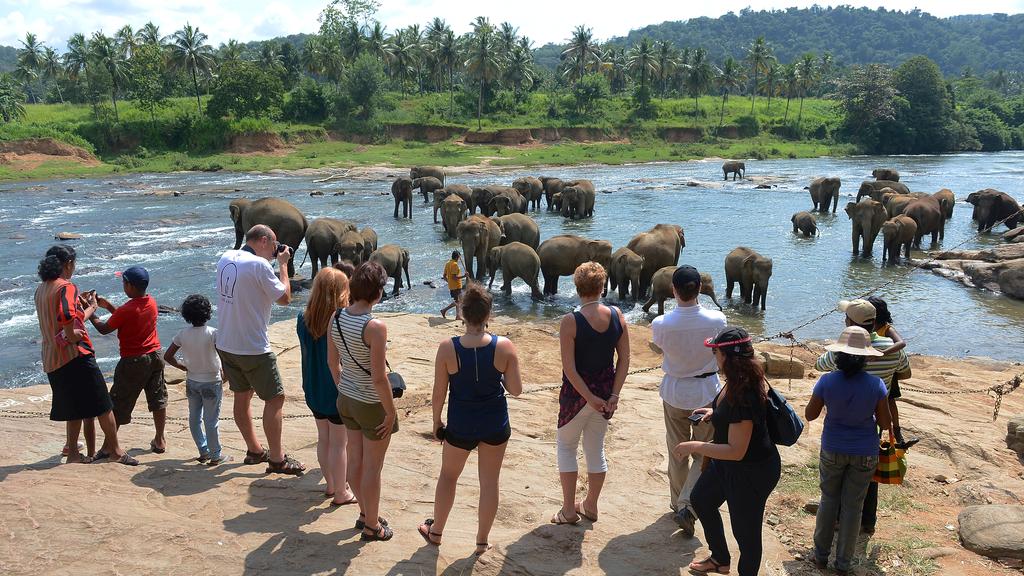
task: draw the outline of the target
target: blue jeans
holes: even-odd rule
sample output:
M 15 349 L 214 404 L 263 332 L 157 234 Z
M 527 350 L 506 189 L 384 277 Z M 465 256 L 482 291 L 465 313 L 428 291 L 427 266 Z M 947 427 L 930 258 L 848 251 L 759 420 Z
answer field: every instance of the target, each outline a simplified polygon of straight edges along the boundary
M 223 390 L 221 382 L 214 382 L 206 383 L 186 380 L 186 392 L 189 408 L 189 428 L 201 456 L 205 455 L 212 459 L 219 459 L 221 455 L 221 445 L 219 441 L 219 416 L 222 402 Z M 205 435 L 203 429 L 205 425 Z
M 837 516 L 839 521 L 839 530 L 836 546 L 835 568 L 841 570 L 849 570 L 860 529 L 862 509 L 867 492 L 878 463 L 878 456 L 862 456 L 842 454 L 821 450 L 819 464 L 821 496 L 816 518 L 814 537 L 815 556 L 820 561 L 827 562 L 831 550 Z

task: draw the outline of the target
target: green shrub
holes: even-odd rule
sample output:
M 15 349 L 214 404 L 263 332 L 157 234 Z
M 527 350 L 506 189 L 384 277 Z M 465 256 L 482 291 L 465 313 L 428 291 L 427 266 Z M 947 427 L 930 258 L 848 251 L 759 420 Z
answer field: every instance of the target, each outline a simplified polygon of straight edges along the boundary
M 759 134 L 761 129 L 759 121 L 755 116 L 745 115 L 737 118 L 735 122 L 738 129 L 738 133 L 740 137 L 753 137 Z
M 291 91 L 283 109 L 283 119 L 299 122 L 317 123 L 326 120 L 330 112 L 330 94 L 325 86 L 309 78 L 304 78 L 298 86 Z

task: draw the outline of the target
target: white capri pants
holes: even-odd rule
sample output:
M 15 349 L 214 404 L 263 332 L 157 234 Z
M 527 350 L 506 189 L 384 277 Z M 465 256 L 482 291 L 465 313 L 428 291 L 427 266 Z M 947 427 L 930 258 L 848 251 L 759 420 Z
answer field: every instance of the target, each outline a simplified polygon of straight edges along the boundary
M 558 472 L 578 472 L 577 453 L 579 444 L 582 435 L 584 455 L 586 460 L 588 473 L 603 473 L 607 471 L 607 463 L 605 458 L 604 441 L 609 421 L 600 413 L 586 404 L 575 417 L 565 425 L 557 429 L 556 437 Z

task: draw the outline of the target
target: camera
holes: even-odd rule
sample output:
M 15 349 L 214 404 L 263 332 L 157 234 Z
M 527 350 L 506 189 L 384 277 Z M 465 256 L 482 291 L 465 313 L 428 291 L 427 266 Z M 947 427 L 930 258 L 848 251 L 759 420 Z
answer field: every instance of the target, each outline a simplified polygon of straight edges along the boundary
M 275 251 L 275 255 L 278 255 L 284 252 L 288 249 L 288 246 L 282 243 L 278 242 L 277 242 Z

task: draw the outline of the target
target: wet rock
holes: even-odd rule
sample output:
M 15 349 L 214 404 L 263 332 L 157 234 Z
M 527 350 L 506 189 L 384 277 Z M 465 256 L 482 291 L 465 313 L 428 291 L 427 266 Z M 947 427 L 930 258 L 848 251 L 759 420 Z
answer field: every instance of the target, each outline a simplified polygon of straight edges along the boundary
M 688 181 L 687 183 L 686 181 L 686 186 L 691 187 L 698 187 L 702 185 L 698 182 L 692 181 Z
M 13 240 L 24 240 L 28 237 L 22 234 L 15 234 L 10 236 L 9 235 L 8 239 Z
M 185 194 L 183 193 L 185 192 L 178 191 L 174 191 L 173 194 L 174 197 L 179 197 Z
M 1007 447 L 1016 452 L 1019 456 L 1024 457 L 1024 415 L 1019 415 L 1010 419 L 1007 425 L 1008 432 L 1006 439 Z
M 1013 298 L 1024 300 L 1024 259 L 1008 262 L 998 276 L 998 287 L 1001 292 Z M 1024 243 L 1015 245 L 1024 248 Z
M 993 558 L 1024 559 L 1024 538 L 1020 537 L 1021 532 L 1019 528 L 1024 525 L 1024 506 L 995 504 L 968 507 L 962 510 L 958 516 L 960 538 L 965 548 L 979 554 Z
M 312 197 L 324 196 L 324 194 L 323 192 L 318 190 L 319 191 L 314 191 L 309 194 Z
M 333 196 L 337 197 L 338 196 L 342 196 L 346 195 L 346 192 L 344 191 L 334 192 Z
M 794 378 L 799 379 L 803 378 L 804 372 L 804 366 L 802 362 L 795 357 L 791 360 L 789 356 L 782 354 L 766 351 L 760 351 L 759 353 L 765 365 L 765 372 L 767 376 L 779 378 Z
M 772 187 L 771 185 L 767 184 L 758 184 L 753 188 L 758 189 L 771 189 Z
M 1006 232 L 1002 235 L 1002 239 L 1007 242 L 1020 241 L 1021 238 L 1024 238 L 1024 225 L 1013 229 Z
M 77 233 L 65 232 L 60 232 L 54 236 L 54 239 L 59 240 L 70 240 L 81 239 L 82 235 Z

